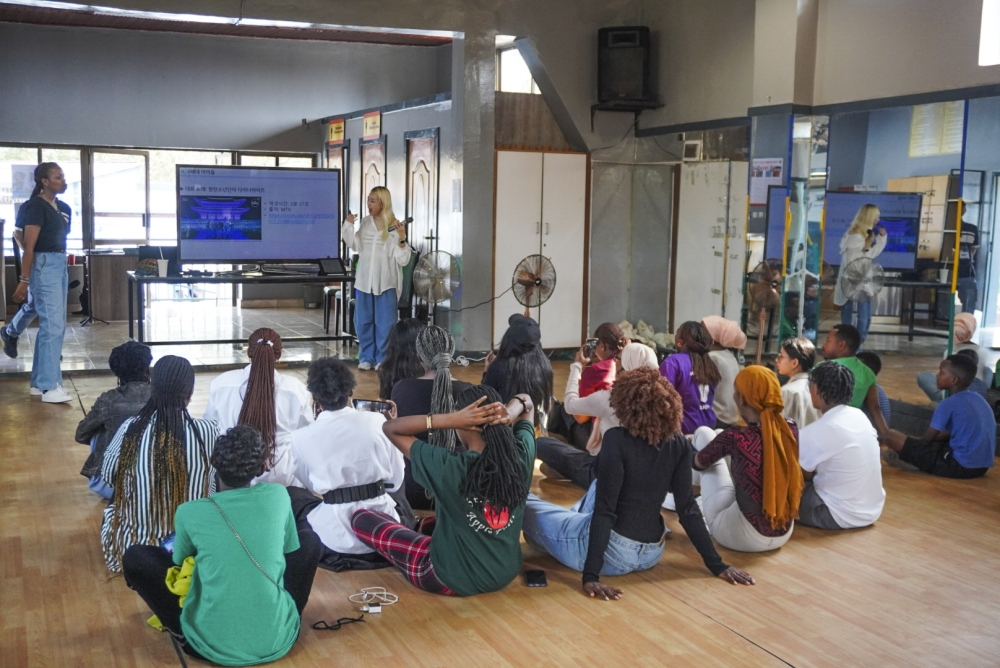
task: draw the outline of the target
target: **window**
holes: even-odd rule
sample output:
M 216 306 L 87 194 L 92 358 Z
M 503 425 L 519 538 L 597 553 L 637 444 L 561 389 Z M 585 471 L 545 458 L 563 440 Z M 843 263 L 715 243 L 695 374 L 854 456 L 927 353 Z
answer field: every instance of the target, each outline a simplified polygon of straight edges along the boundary
M 243 166 L 266 167 L 277 167 L 277 157 L 273 155 L 256 155 L 241 153 L 239 154 L 239 165 Z
M 177 230 L 176 213 L 177 198 L 176 189 L 176 165 L 181 164 L 216 165 L 232 165 L 233 155 L 229 152 L 162 150 L 150 150 L 150 212 L 149 245 L 176 245 L 176 234 Z
M 985 66 L 1000 65 L 1000 0 L 983 0 L 979 56 L 979 66 Z
M 11 235 L 13 234 L 17 210 L 29 198 L 34 185 L 33 174 L 35 168 L 39 163 L 39 150 L 35 147 L 0 147 L 0 218 L 5 221 L 3 232 L 3 249 L 5 254 L 13 255 Z
M 515 38 L 508 36 L 497 36 L 496 81 L 496 90 L 503 92 L 533 94 L 540 93 L 523 58 L 513 42 Z

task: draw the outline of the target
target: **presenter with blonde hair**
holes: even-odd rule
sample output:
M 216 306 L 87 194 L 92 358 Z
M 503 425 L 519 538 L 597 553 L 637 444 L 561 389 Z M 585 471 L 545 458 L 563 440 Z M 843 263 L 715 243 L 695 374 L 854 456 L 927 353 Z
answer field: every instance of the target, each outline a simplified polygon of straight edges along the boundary
M 870 203 L 862 205 L 849 228 L 840 241 L 841 261 L 834 294 L 834 303 L 841 308 L 841 323 L 852 324 L 855 302 L 849 299 L 842 286 L 841 278 L 846 267 L 855 260 L 863 257 L 874 258 L 881 254 L 887 244 L 886 229 L 876 227 L 880 219 L 880 211 L 876 205 Z M 863 343 L 867 337 L 871 320 L 871 301 L 857 302 L 857 327 Z
M 359 370 L 377 369 L 384 359 L 390 332 L 398 317 L 398 297 L 402 288 L 402 267 L 410 261 L 411 250 L 406 241 L 405 225 L 394 216 L 389 189 L 377 185 L 371 191 L 367 200 L 369 215 L 361 219 L 359 227 L 355 228 L 356 214 L 348 215 L 342 227 L 342 237 L 349 248 L 360 256 L 355 277 L 355 328 L 359 341 Z

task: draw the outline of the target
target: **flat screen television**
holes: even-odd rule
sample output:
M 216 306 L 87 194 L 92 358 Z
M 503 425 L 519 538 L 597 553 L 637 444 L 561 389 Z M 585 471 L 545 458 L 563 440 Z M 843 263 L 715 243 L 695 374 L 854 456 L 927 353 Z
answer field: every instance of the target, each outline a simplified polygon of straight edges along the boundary
M 832 265 L 841 265 L 840 242 L 861 207 L 866 204 L 875 204 L 880 209 L 880 220 L 877 226 L 885 229 L 887 233 L 887 246 L 875 260 L 885 269 L 910 270 L 915 268 L 919 236 L 922 194 L 918 193 L 862 193 L 829 191 L 826 195 L 826 209 L 824 261 Z
M 783 186 L 770 186 L 768 190 L 767 207 L 767 219 L 765 249 L 765 259 L 781 259 L 783 255 L 783 247 L 785 239 L 786 211 L 786 199 L 789 191 Z
M 176 165 L 178 241 L 179 262 L 184 263 L 301 263 L 340 258 L 340 174 L 338 169 L 310 169 L 191 165 Z

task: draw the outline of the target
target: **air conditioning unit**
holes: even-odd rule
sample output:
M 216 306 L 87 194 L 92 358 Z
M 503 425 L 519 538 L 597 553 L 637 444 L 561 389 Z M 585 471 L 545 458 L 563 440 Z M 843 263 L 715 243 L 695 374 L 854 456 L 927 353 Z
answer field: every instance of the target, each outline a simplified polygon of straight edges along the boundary
M 696 162 L 702 160 L 702 150 L 703 144 L 702 140 L 684 140 L 682 160 L 686 162 Z

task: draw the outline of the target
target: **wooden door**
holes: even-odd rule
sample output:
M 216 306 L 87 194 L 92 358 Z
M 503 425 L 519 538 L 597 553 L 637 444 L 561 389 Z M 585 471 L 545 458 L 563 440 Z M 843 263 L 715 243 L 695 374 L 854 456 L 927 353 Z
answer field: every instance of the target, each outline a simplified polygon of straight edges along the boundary
M 586 222 L 587 158 L 585 154 L 560 153 L 545 153 L 544 158 L 542 184 L 541 253 L 552 261 L 557 277 L 555 289 L 550 298 L 540 309 L 540 320 L 543 348 L 577 347 L 582 344 L 584 321 L 584 270 L 586 265 L 585 240 Z
M 494 274 L 493 295 L 504 293 L 493 301 L 493 346 L 498 345 L 507 327 L 508 318 L 515 313 L 524 313 L 525 307 L 517 302 L 510 289 L 515 268 L 525 256 L 540 253 L 540 240 L 543 154 L 539 152 L 498 151 L 496 169 L 494 247 Z M 537 308 L 531 310 L 530 315 L 537 320 L 539 316 Z
M 367 215 L 367 198 L 373 187 L 386 185 L 385 164 L 385 135 L 377 139 L 361 143 L 361 192 L 358 212 L 359 216 Z
M 406 164 L 407 170 L 406 217 L 414 219 L 408 228 L 408 236 L 411 246 L 423 255 L 431 252 L 437 249 L 438 199 L 438 152 L 437 129 L 429 131 L 423 131 L 406 134 Z

